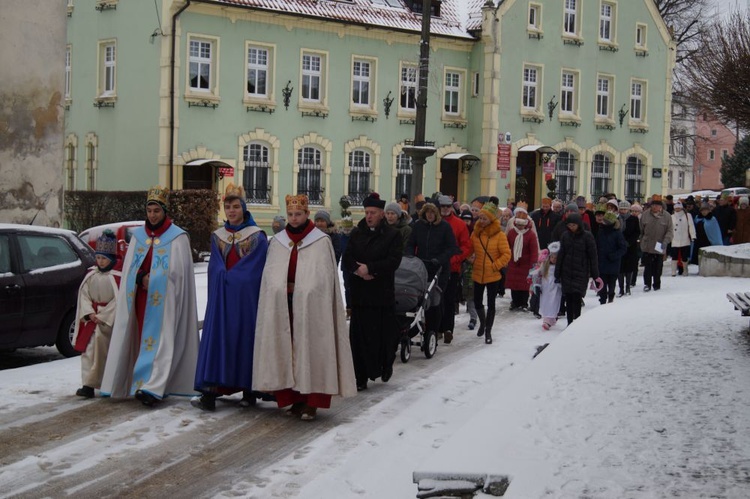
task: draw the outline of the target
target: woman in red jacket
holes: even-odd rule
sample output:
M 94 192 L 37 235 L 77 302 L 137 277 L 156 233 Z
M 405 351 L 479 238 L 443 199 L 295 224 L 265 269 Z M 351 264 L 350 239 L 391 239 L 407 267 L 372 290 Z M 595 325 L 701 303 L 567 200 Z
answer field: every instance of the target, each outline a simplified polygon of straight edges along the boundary
M 537 262 L 539 249 L 537 235 L 531 228 L 528 212 L 524 207 L 517 207 L 514 213 L 513 225 L 508 231 L 508 241 L 512 255 L 508 266 L 506 288 L 510 289 L 512 300 L 510 310 L 528 311 L 529 289 L 528 274 L 533 264 Z

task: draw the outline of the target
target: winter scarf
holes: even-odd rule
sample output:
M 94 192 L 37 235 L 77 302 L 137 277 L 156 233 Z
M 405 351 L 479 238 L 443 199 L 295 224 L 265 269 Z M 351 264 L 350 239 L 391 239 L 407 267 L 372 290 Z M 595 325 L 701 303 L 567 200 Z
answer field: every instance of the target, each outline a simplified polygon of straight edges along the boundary
M 513 261 L 516 262 L 522 257 L 523 249 L 523 236 L 529 229 L 528 227 L 524 229 L 520 229 L 514 224 L 511 230 L 515 230 L 518 235 L 515 239 L 513 247 Z

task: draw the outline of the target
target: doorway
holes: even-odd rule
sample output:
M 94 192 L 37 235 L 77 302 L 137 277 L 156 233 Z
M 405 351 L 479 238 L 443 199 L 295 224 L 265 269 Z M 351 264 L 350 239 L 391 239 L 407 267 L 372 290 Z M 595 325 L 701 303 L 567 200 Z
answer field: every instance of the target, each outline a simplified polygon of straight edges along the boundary
M 537 169 L 537 155 L 536 151 L 523 151 L 518 153 L 516 164 L 515 202 L 523 201 L 528 203 L 528 211 L 530 212 L 535 208 L 537 184 L 536 185 Z
M 206 162 L 207 163 L 195 164 L 186 164 L 183 169 L 182 189 L 205 189 L 214 190 L 214 184 L 216 176 L 216 169 L 217 167 L 210 163 Z
M 443 158 L 440 163 L 441 181 L 440 180 L 439 191 L 444 195 L 450 196 L 455 200 L 459 200 L 458 191 L 458 183 L 459 159 L 449 159 Z

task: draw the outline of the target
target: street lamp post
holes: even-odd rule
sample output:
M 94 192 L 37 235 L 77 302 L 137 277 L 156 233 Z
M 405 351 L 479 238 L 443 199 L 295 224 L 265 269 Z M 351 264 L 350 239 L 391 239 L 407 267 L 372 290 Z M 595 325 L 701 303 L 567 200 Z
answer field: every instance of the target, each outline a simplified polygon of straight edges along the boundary
M 422 182 L 424 166 L 427 158 L 435 154 L 434 142 L 426 143 L 425 138 L 429 65 L 430 49 L 429 45 L 431 12 L 431 0 L 422 0 L 422 17 L 418 85 L 418 90 L 416 102 L 416 112 L 415 133 L 413 142 L 405 146 L 403 150 L 411 159 L 412 169 L 412 178 L 409 195 L 412 203 L 418 193 L 422 193 Z

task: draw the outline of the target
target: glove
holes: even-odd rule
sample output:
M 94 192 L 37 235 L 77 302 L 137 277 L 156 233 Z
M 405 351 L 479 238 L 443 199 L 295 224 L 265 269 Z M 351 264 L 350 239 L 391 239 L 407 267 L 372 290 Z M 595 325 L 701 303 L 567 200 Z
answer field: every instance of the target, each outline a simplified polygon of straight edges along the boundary
M 599 277 L 595 278 L 597 279 L 592 279 L 590 287 L 593 290 L 597 292 L 601 291 L 601 290 L 604 286 L 603 280 Z

